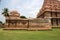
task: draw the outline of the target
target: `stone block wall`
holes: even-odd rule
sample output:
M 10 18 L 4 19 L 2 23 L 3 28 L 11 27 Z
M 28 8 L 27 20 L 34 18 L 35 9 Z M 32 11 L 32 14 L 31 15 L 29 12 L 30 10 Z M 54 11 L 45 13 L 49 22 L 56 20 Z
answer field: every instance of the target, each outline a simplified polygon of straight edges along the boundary
M 26 21 L 23 20 L 23 22 L 19 21 L 21 22 L 16 24 L 11 24 L 10 22 L 10 25 L 6 24 L 5 25 L 5 29 L 20 29 L 33 30 L 47 30 L 52 28 L 51 23 L 51 21 L 50 23 L 48 19 L 31 19 L 33 20 L 30 19 Z M 25 22 L 25 24 L 22 23 Z M 8 28 L 8 26 L 9 26 L 9 27 Z

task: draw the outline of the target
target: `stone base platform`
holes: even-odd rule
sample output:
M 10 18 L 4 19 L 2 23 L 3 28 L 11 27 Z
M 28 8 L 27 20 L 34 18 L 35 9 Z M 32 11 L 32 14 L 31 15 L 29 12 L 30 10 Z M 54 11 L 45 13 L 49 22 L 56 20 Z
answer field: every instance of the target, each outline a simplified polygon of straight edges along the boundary
M 3 30 L 27 30 L 27 28 L 3 28 Z
M 25 30 L 34 31 L 45 30 L 51 30 L 53 28 L 3 28 L 3 30 Z

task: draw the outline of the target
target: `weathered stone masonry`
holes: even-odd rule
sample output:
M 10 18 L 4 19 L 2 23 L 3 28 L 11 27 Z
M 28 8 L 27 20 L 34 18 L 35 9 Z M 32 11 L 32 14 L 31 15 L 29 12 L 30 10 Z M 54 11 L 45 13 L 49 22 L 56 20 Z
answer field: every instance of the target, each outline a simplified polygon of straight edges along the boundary
M 60 27 L 60 1 L 58 0 L 44 0 L 43 6 L 42 7 L 37 16 L 37 18 L 50 18 L 51 23 L 53 27 Z

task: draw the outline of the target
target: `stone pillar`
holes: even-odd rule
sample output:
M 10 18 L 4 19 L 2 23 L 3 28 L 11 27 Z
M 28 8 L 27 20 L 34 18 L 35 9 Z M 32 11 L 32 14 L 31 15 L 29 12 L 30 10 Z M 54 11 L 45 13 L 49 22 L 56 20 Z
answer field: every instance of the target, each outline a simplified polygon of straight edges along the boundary
M 53 26 L 57 26 L 56 21 L 56 19 L 53 19 Z
M 58 19 L 58 26 L 60 26 L 60 19 Z

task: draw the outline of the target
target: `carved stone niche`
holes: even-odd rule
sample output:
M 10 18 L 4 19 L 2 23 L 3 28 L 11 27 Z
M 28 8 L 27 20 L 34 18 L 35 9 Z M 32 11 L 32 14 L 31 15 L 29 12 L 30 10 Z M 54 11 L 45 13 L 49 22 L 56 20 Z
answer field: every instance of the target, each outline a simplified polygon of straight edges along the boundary
M 46 12 L 45 14 L 45 18 L 47 18 L 51 17 L 51 13 L 50 12 Z

